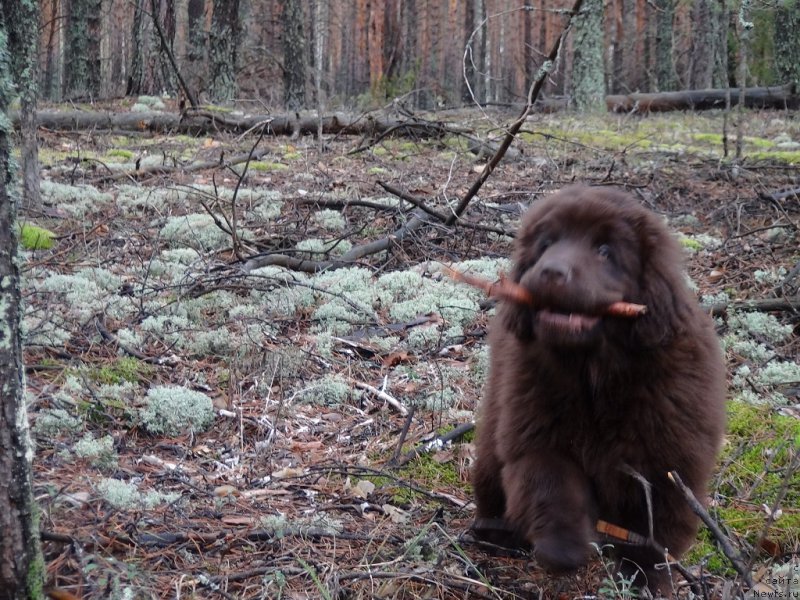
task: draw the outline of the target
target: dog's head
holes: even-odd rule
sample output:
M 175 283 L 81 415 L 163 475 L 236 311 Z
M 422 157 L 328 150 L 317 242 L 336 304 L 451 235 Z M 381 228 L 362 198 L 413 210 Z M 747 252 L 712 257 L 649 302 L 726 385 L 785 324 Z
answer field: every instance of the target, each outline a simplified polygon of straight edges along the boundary
M 643 208 L 632 198 L 619 190 L 573 186 L 565 189 L 535 204 L 524 217 L 516 242 L 511 279 L 530 290 L 535 300 L 533 308 L 506 302 L 499 310 L 503 324 L 519 338 L 557 346 L 589 346 L 611 336 L 620 343 L 649 347 L 665 343 L 681 325 L 685 312 L 686 285 L 681 270 L 680 249 L 659 218 Z M 606 308 L 617 300 L 645 304 L 648 313 L 636 318 L 609 317 L 604 315 Z

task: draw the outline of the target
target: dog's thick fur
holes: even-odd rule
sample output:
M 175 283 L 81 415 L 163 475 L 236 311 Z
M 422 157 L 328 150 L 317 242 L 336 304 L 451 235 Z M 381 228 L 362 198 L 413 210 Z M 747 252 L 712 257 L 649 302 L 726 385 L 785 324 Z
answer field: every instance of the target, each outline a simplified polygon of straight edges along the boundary
M 477 506 L 476 532 L 495 542 L 533 544 L 536 561 L 552 571 L 570 571 L 585 563 L 591 554 L 598 518 L 647 536 L 650 518 L 643 486 L 632 474 L 642 475 L 652 488 L 653 539 L 677 559 L 694 541 L 699 521 L 666 473 L 675 470 L 701 501 L 707 496 L 707 488 L 724 430 L 725 373 L 720 347 L 710 317 L 702 312 L 682 273 L 681 249 L 659 219 L 618 189 L 569 187 L 535 204 L 525 216 L 516 242 L 510 278 L 528 288 L 536 298 L 536 307 L 502 302 L 490 329 L 490 375 L 477 429 L 477 460 L 472 474 Z M 670 579 L 656 566 L 665 557 L 647 546 L 615 544 L 623 570 L 642 569 L 636 581 L 669 595 Z M 621 300 L 647 305 L 647 314 L 633 318 L 601 316 L 606 305 Z M 501 522 L 506 528 L 484 528 L 480 524 Z

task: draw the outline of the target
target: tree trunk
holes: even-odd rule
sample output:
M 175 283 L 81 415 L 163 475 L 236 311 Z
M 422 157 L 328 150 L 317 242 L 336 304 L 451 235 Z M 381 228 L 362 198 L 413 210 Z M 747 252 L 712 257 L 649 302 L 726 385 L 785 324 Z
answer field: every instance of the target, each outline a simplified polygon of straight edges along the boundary
M 605 109 L 604 97 L 605 93 L 604 83 L 603 38 L 603 0 L 585 0 L 580 15 L 576 17 L 574 22 L 572 87 L 573 85 L 572 101 L 575 108 L 582 111 L 599 111 Z
M 674 0 L 654 0 L 657 12 L 656 19 L 655 58 L 656 84 L 658 91 L 670 91 L 676 88 L 675 70 L 673 60 L 674 20 L 674 11 L 675 7 Z
M 286 108 L 291 111 L 300 110 L 305 104 L 305 83 L 306 65 L 303 4 L 300 0 L 285 0 L 284 5 L 283 21 L 284 26 L 284 103 Z
M 11 3 L 6 15 L 9 27 L 8 38 L 9 53 L 12 59 L 13 76 L 20 98 L 20 133 L 21 141 L 22 193 L 23 205 L 29 209 L 38 209 L 41 205 L 39 181 L 39 170 L 36 117 L 36 103 L 38 70 L 39 8 L 36 0 L 16 0 Z
M 167 42 L 170 46 L 174 43 L 175 21 L 174 0 L 136 0 L 132 32 L 133 42 L 133 50 L 131 72 L 127 87 L 127 94 L 137 95 L 141 94 L 159 95 L 165 92 L 174 92 L 176 89 L 174 72 L 165 53 L 161 48 L 161 41 L 154 26 L 153 19 L 158 19 Z
M 234 100 L 237 92 L 236 79 L 236 68 L 241 27 L 239 16 L 239 0 L 214 0 L 210 39 L 209 52 L 211 71 L 211 78 L 209 92 L 213 101 L 221 103 L 228 103 Z
M 800 87 L 800 0 L 787 0 L 778 3 L 775 22 L 775 58 L 778 80 L 791 82 Z
M 100 28 L 102 0 L 70 0 L 66 23 L 65 97 L 71 99 L 99 97 L 101 91 Z
M 34 503 L 31 474 L 33 449 L 29 435 L 24 392 L 24 375 L 21 336 L 21 301 L 16 214 L 16 206 L 11 190 L 10 133 L 6 116 L 12 91 L 11 75 L 7 61 L 0 61 L 0 383 L 0 514 L 0 600 L 26 600 L 43 598 L 44 565 L 39 544 L 38 513 Z M 7 56 L 6 40 L 7 26 L 12 38 L 24 32 L 16 29 L 19 24 L 12 16 L 13 6 L 21 0 L 2 0 L 0 7 L 0 55 Z
M 715 33 L 715 11 L 712 5 L 712 0 L 695 0 L 692 9 L 692 22 L 693 26 L 691 56 L 691 67 L 689 85 L 690 89 L 707 89 L 712 87 L 713 81 L 715 46 L 717 39 Z

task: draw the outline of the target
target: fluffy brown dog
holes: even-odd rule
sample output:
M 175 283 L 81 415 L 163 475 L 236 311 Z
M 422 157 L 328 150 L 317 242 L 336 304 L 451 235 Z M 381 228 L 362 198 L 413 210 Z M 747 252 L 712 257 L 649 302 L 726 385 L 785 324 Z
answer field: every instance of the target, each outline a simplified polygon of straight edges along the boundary
M 496 543 L 532 543 L 537 561 L 551 571 L 573 570 L 587 561 L 598 538 L 595 525 L 598 518 L 647 536 L 651 516 L 653 539 L 677 559 L 695 538 L 698 520 L 666 474 L 674 469 L 700 500 L 704 498 L 724 429 L 725 375 L 721 352 L 711 319 L 702 312 L 682 273 L 681 249 L 661 221 L 620 190 L 572 186 L 536 203 L 524 218 L 516 243 L 511 279 L 529 289 L 537 301 L 534 307 L 502 301 L 490 332 L 490 376 L 477 430 L 477 458 L 473 473 L 477 507 L 476 534 Z M 663 569 L 654 568 L 665 556 L 649 547 L 614 543 L 623 569 L 630 573 L 641 570 L 637 583 L 670 595 L 671 582 Z M 621 300 L 647 305 L 647 314 L 633 318 L 601 316 L 606 306 Z M 641 475 L 651 485 L 652 511 L 648 511 L 644 486 L 633 474 Z

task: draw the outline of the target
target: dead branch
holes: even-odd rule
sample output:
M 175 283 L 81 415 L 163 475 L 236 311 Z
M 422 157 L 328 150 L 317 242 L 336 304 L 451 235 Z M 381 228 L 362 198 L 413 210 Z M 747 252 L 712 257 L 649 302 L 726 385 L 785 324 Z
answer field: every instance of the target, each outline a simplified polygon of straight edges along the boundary
M 766 298 L 726 302 L 714 304 L 710 309 L 711 314 L 715 316 L 721 316 L 732 310 L 757 311 L 763 312 L 780 311 L 796 312 L 800 310 L 800 296 L 796 295 L 795 296 L 780 298 Z
M 697 499 L 691 489 L 687 487 L 676 471 L 669 471 L 668 476 L 681 492 L 694 513 L 701 519 L 711 532 L 723 553 L 750 588 L 753 587 L 752 577 L 748 568 L 740 553 L 735 549 L 730 541 L 700 502 Z
M 419 457 L 434 451 L 441 450 L 446 444 L 461 438 L 467 433 L 473 430 L 475 426 L 474 422 L 469 422 L 458 426 L 451 430 L 419 445 L 401 457 L 397 462 L 397 466 L 402 466 Z
M 537 304 L 534 296 L 528 289 L 512 281 L 501 275 L 498 281 L 492 282 L 483 278 L 459 272 L 445 265 L 446 273 L 455 280 L 462 282 L 482 290 L 490 297 L 515 303 L 533 306 Z M 637 317 L 646 313 L 646 306 L 638 304 L 619 301 L 611 304 L 604 310 L 604 315 L 630 318 Z

